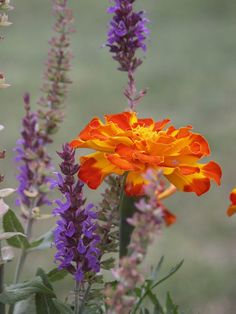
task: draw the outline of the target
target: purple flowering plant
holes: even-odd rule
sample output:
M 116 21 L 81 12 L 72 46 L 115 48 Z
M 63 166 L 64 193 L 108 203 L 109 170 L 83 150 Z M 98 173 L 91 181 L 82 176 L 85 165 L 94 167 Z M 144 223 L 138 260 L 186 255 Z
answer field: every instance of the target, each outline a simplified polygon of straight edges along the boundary
M 81 168 L 74 148 L 68 143 L 62 143 L 57 153 L 58 160 L 53 160 L 49 151 L 50 145 L 63 122 L 65 114 L 68 90 L 68 85 L 72 83 L 70 76 L 72 54 L 71 49 L 71 35 L 74 31 L 73 26 L 73 14 L 69 0 L 51 0 L 53 13 L 55 20 L 53 27 L 54 34 L 49 42 L 50 47 L 45 67 L 41 91 L 36 110 L 32 110 L 30 95 L 26 93 L 23 98 L 25 114 L 22 120 L 22 129 L 14 150 L 16 155 L 14 160 L 17 170 L 16 206 L 18 210 L 10 210 L 4 199 L 13 193 L 14 189 L 0 188 L 0 217 L 4 229 L 0 233 L 0 314 L 16 314 L 20 313 L 43 314 L 74 314 L 100 313 L 115 314 L 133 314 L 137 313 L 176 314 L 180 313 L 178 308 L 167 293 L 166 305 L 162 306 L 155 288 L 175 273 L 182 265 L 182 261 L 170 270 L 168 274 L 160 278 L 160 270 L 164 258 L 145 276 L 142 267 L 148 253 L 148 249 L 158 234 L 159 237 L 165 225 L 169 225 L 175 221 L 175 216 L 169 213 L 162 201 L 176 192 L 176 188 L 172 185 L 166 187 L 162 171 L 148 169 L 143 176 L 144 183 L 142 195 L 129 196 L 125 194 L 125 185 L 128 172 L 106 176 L 106 189 L 101 193 L 99 202 L 86 200 L 85 184 L 78 175 Z M 106 44 L 113 58 L 119 65 L 118 69 L 127 75 L 127 85 L 124 90 L 124 95 L 127 99 L 129 112 L 134 112 L 146 93 L 147 89 L 137 90 L 135 79 L 136 71 L 143 62 L 141 55 L 146 52 L 149 33 L 147 17 L 145 11 L 137 11 L 135 0 L 112 0 L 107 10 L 108 14 L 112 16 L 108 28 Z M 53 250 L 52 262 L 54 266 L 51 271 L 36 267 L 34 278 L 24 279 L 25 260 L 31 258 L 31 253 L 44 250 Z M 18 259 L 14 277 L 10 285 L 4 284 L 4 274 L 5 264 L 14 258 L 14 249 L 18 250 Z M 12 8 L 9 0 L 0 0 L 0 27 L 10 25 L 7 14 Z M 54 286 L 55 281 L 64 280 L 67 275 L 73 286 L 68 293 L 65 301 Z M 34 233 L 34 224 L 42 224 L 45 219 L 50 227 L 49 231 L 37 238 Z M 8 87 L 4 75 L 0 72 L 0 88 Z M 5 158 L 5 151 L 0 151 L 0 159 Z M 6 241 L 8 246 L 1 246 L 2 241 Z M 148 309 L 143 305 L 149 300 Z M 95 127 L 88 132 L 97 132 Z M 1 185 L 4 178 L 0 175 Z M 105 271 L 109 271 L 109 280 Z M 86 130 L 83 135 L 86 140 Z

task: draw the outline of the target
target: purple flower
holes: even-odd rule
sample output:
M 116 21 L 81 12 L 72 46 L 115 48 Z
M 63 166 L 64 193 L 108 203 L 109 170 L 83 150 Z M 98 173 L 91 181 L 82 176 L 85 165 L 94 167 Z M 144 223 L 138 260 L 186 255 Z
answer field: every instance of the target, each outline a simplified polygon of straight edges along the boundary
M 59 264 L 59 269 L 65 269 L 73 275 L 75 279 L 80 282 L 84 280 L 85 276 L 85 273 L 96 273 L 100 271 L 100 265 L 99 261 L 100 257 L 100 251 L 97 246 L 100 242 L 100 237 L 96 234 L 97 226 L 95 221 L 98 215 L 93 210 L 93 204 L 84 205 L 85 201 L 82 191 L 83 183 L 75 177 L 79 167 L 75 162 L 75 152 L 68 144 L 64 144 L 62 152 L 58 153 L 63 161 L 60 165 L 61 173 L 63 174 L 58 174 L 58 187 L 66 200 L 67 201 L 56 200 L 57 208 L 53 211 L 60 216 L 54 234 L 54 239 L 57 250 L 55 257 L 55 259 Z
M 15 159 L 19 164 L 18 170 L 20 171 L 17 177 L 19 184 L 17 191 L 19 196 L 16 204 L 26 206 L 30 211 L 34 207 L 38 207 L 51 204 L 47 197 L 47 193 L 51 188 L 51 179 L 49 174 L 53 169 L 50 156 L 47 154 L 43 140 L 38 130 L 38 118 L 37 113 L 31 112 L 30 103 L 30 97 L 28 93 L 24 97 L 25 109 L 26 113 L 22 121 L 23 128 L 21 132 L 21 138 L 17 141 L 17 145 L 15 151 L 17 155 Z
M 130 73 L 134 72 L 138 66 L 142 63 L 141 59 L 135 56 L 137 50 L 141 48 L 144 52 L 146 49 L 145 40 L 149 33 L 149 31 L 146 26 L 148 21 L 145 17 L 143 11 L 135 12 L 133 7 L 135 0 L 113 0 L 114 4 L 113 6 L 108 8 L 107 12 L 114 15 L 110 23 L 109 32 L 108 30 L 107 46 L 109 47 L 114 59 L 119 62 L 121 71 L 126 71 Z

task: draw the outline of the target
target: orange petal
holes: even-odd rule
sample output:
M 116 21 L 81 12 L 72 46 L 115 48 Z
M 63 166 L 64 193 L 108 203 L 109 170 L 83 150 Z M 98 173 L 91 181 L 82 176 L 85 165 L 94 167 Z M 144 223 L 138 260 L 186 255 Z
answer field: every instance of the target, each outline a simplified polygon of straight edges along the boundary
M 194 167 L 185 166 L 185 165 L 175 168 L 173 172 L 169 174 L 164 173 L 168 180 L 173 184 L 180 190 L 187 192 L 195 192 L 199 196 L 204 193 L 208 191 L 210 187 L 210 179 L 215 180 L 217 184 L 220 184 L 221 173 L 221 169 L 218 164 L 214 162 L 210 162 L 205 165 L 198 164 Z M 181 172 L 181 168 L 185 170 Z M 194 171 L 195 168 L 195 173 Z
M 142 196 L 144 193 L 144 188 L 143 190 L 144 184 L 146 184 L 147 183 L 143 177 L 143 175 L 139 173 L 131 172 L 129 172 L 127 178 L 126 177 L 126 182 L 125 191 L 128 196 Z
M 227 215 L 230 217 L 236 213 L 236 205 L 232 205 L 230 206 L 229 206 L 227 211 Z
M 164 216 L 165 217 L 163 217 L 167 226 L 169 226 L 175 223 L 176 221 L 176 216 L 166 209 L 165 208 L 163 212 Z
M 229 217 L 236 213 L 236 186 L 232 191 L 230 195 L 230 197 L 231 205 L 228 207 L 227 214 Z
M 112 164 L 125 171 L 130 171 L 134 170 L 134 168 L 133 164 L 123 158 L 122 158 L 117 154 L 107 154 L 106 156 L 107 158 Z
M 164 119 L 164 120 L 156 122 L 155 125 L 154 130 L 158 132 L 162 130 L 170 121 L 170 119 Z
M 153 119 L 149 118 L 145 118 L 147 119 L 137 119 L 139 120 L 135 123 L 133 125 L 134 128 L 138 126 L 147 127 L 151 127 L 149 126 L 154 125 L 154 123 Z
M 230 199 L 232 203 L 236 205 L 236 186 L 232 191 L 230 195 Z
M 120 129 L 125 130 L 131 130 L 132 126 L 133 123 L 137 121 L 137 118 L 135 113 L 133 112 L 122 112 L 122 113 L 110 115 L 105 115 L 105 118 L 106 122 L 110 123 L 111 122 L 116 124 Z
M 88 155 L 80 158 L 81 164 L 78 174 L 79 178 L 85 183 L 92 189 L 96 189 L 102 182 L 105 177 L 110 174 L 114 173 L 119 175 L 123 175 L 124 171 L 118 168 L 109 162 L 103 153 L 95 153 Z

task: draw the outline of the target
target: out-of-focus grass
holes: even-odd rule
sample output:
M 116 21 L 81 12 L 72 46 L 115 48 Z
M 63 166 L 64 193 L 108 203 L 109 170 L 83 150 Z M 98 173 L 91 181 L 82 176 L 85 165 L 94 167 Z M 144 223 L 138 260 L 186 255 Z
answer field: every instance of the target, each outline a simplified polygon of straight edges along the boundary
M 165 203 L 178 217 L 176 225 L 164 231 L 150 251 L 145 271 L 148 271 L 148 266 L 157 262 L 161 255 L 165 255 L 167 268 L 184 258 L 185 262 L 181 270 L 165 285 L 160 288 L 160 296 L 168 290 L 172 292 L 173 297 L 186 313 L 217 314 L 232 314 L 236 306 L 235 293 L 236 252 L 235 248 L 236 226 L 235 218 L 229 219 L 224 215 L 228 202 L 228 193 L 236 181 L 235 159 L 236 153 L 235 136 L 236 100 L 236 43 L 235 38 L 236 18 L 236 2 L 232 0 L 158 0 L 137 1 L 140 8 L 145 8 L 151 21 L 150 25 L 151 33 L 148 52 L 137 76 L 138 87 L 149 87 L 149 92 L 139 110 L 140 116 L 151 116 L 155 119 L 170 117 L 176 126 L 192 124 L 195 130 L 204 134 L 209 140 L 212 150 L 212 158 L 221 163 L 224 175 L 221 188 L 213 187 L 208 194 L 200 198 L 187 194 L 179 193 Z M 83 0 L 73 2 L 77 33 L 73 36 L 74 66 L 72 75 L 74 83 L 71 87 L 65 121 L 51 148 L 53 156 L 61 143 L 74 137 L 91 117 L 123 110 L 127 106 L 121 92 L 126 82 L 125 75 L 116 71 L 116 66 L 106 49 L 100 48 L 105 41 L 106 26 L 109 18 L 105 12 L 108 1 L 94 1 Z M 12 87 L 1 92 L 1 123 L 7 127 L 1 135 L 1 146 L 8 149 L 7 159 L 0 165 L 6 176 L 5 185 L 15 187 L 14 175 L 17 173 L 12 161 L 13 155 L 12 150 L 19 135 L 23 113 L 22 94 L 26 91 L 31 91 L 34 109 L 39 92 L 43 70 L 42 66 L 47 50 L 47 42 L 51 34 L 50 0 L 35 1 L 29 0 L 14 1 L 15 9 L 10 16 L 14 24 L 5 32 L 6 38 L 1 44 L 0 55 L 0 69 L 4 71 Z M 52 266 L 52 253 L 45 252 L 41 254 L 35 254 L 28 260 L 26 278 L 31 275 L 36 265 L 48 267 Z M 14 264 L 10 264 L 7 280 L 11 281 Z M 50 225 L 45 224 L 36 227 L 37 234 Z M 69 279 L 67 283 L 59 286 L 65 290 L 72 284 Z

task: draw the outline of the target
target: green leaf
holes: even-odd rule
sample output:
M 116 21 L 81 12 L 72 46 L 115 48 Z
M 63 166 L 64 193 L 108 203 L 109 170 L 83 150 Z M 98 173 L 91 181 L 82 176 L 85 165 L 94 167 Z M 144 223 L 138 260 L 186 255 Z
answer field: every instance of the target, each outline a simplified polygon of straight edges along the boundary
M 31 252 L 39 250 L 43 250 L 46 249 L 51 248 L 53 240 L 53 232 L 52 230 L 48 231 L 48 232 L 41 236 L 33 242 L 31 243 L 30 244 L 30 248 L 26 251 Z
M 12 210 L 8 210 L 8 211 L 3 217 L 3 227 L 5 232 L 19 232 L 24 234 L 24 229 L 14 212 Z M 25 237 L 26 236 L 19 235 L 14 236 L 14 237 L 7 239 L 7 243 L 11 246 L 18 248 L 25 249 L 27 249 L 30 245 L 28 241 Z
M 53 288 L 51 284 L 48 279 L 47 275 L 42 268 L 38 268 L 36 273 L 36 277 L 37 276 L 41 277 L 42 280 L 44 285 L 48 288 L 53 291 Z
M 153 285 L 153 281 L 149 279 L 145 281 L 145 283 L 143 286 L 144 292 L 140 298 L 139 299 L 134 309 L 133 314 L 137 313 L 137 311 L 141 305 L 146 296 L 150 293 L 148 292 L 151 291 L 160 284 L 166 280 L 174 274 L 182 265 L 184 261 L 182 260 L 181 262 L 176 265 L 176 266 L 172 268 L 168 274 L 155 283 Z M 160 263 L 159 261 L 159 265 L 161 265 Z M 161 262 L 162 264 L 162 261 Z
M 102 261 L 101 264 L 101 268 L 105 270 L 109 270 L 113 268 L 114 268 L 115 262 L 115 258 L 111 257 L 107 259 Z
M 178 314 L 178 306 L 174 304 L 171 298 L 169 293 L 167 293 L 166 304 L 166 314 Z
M 164 311 L 162 307 L 154 293 L 150 290 L 147 291 L 148 294 L 147 294 L 149 298 L 154 306 L 154 310 L 153 314 L 164 314 Z
M 3 240 L 7 240 L 13 237 L 21 235 L 20 236 L 26 237 L 26 235 L 20 232 L 6 232 L 4 233 L 0 233 L 0 241 Z
M 152 288 L 153 289 L 160 284 L 166 280 L 170 277 L 175 273 L 178 271 L 178 270 L 182 265 L 184 261 L 183 259 L 181 262 L 176 265 L 176 266 L 171 269 L 169 273 L 153 285 Z
M 53 301 L 53 299 L 48 296 L 44 294 L 37 293 L 35 297 L 36 311 L 37 314 L 58 314 L 58 310 Z
M 44 285 L 41 278 L 39 277 L 35 277 L 35 278 L 30 281 L 29 281 L 22 283 L 11 285 L 7 287 L 6 287 L 4 292 L 0 294 L 0 302 L 6 304 L 13 304 L 19 301 L 24 300 L 28 298 L 34 294 L 39 293 L 47 295 L 52 297 L 56 297 L 53 291 Z
M 36 293 L 35 298 L 36 310 L 37 314 L 56 314 L 58 313 L 57 309 L 54 304 L 52 300 L 51 296 L 40 293 Z M 41 277 L 42 280 L 44 285 L 48 288 L 53 291 L 53 288 L 47 276 L 47 275 L 42 268 L 38 268 L 36 275 Z
M 73 314 L 74 312 L 69 305 L 64 303 L 61 301 L 57 299 L 53 299 L 53 302 L 55 306 L 59 312 L 56 313 L 65 314 Z
M 164 256 L 162 256 L 159 261 L 157 266 L 153 271 L 151 275 L 151 278 L 153 281 L 157 281 L 159 274 L 160 270 L 164 260 Z
M 53 269 L 49 272 L 47 274 L 48 280 L 51 282 L 55 282 L 63 279 L 68 275 L 68 271 L 64 270 L 58 270 L 58 268 L 55 268 Z
M 26 300 L 22 300 L 22 301 L 16 303 L 14 307 L 14 314 L 36 314 L 36 310 L 35 306 L 34 297 L 32 296 Z

